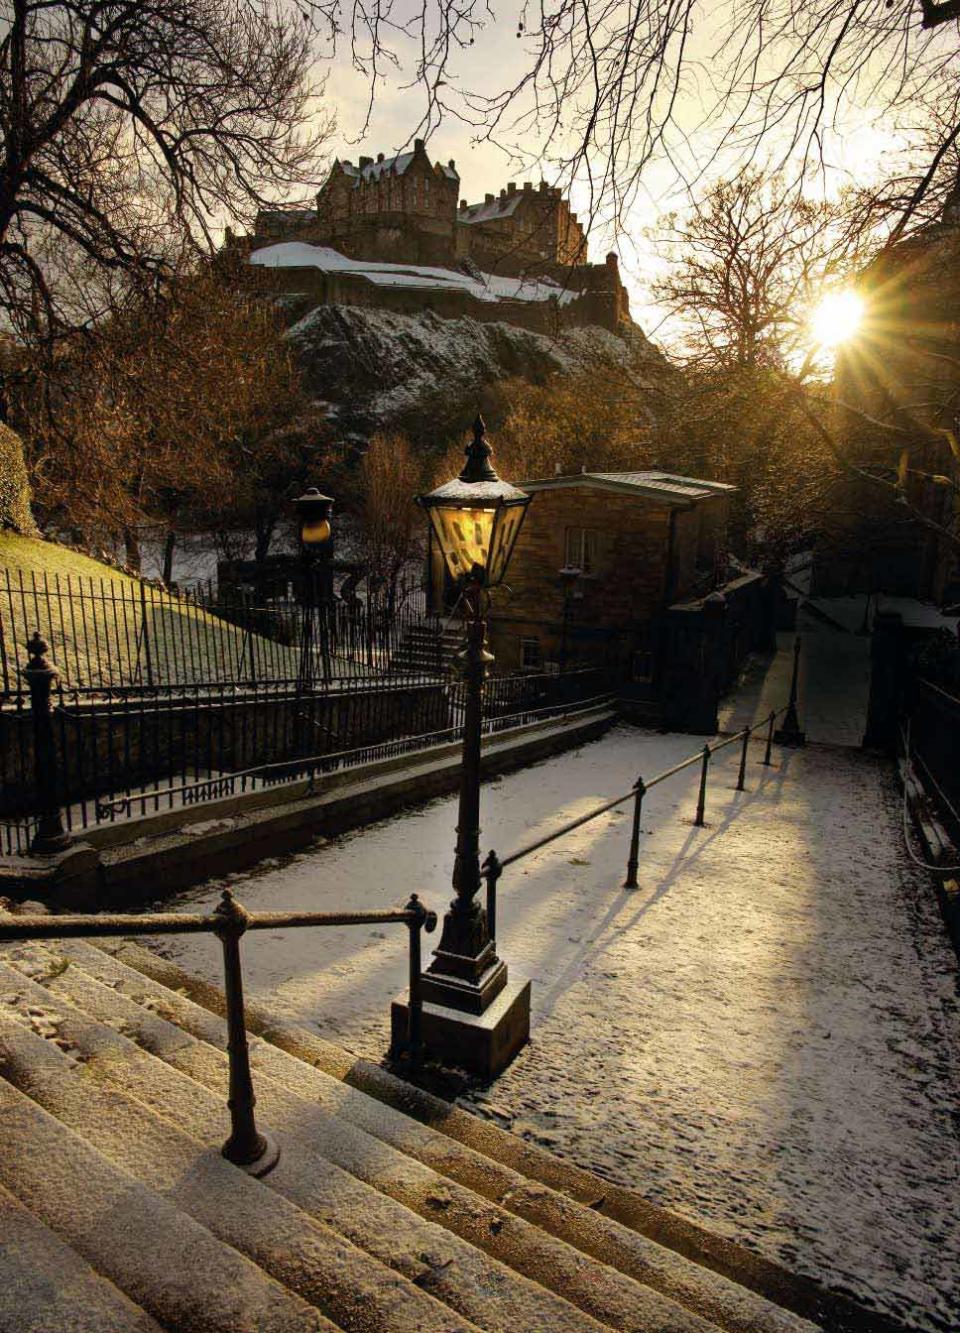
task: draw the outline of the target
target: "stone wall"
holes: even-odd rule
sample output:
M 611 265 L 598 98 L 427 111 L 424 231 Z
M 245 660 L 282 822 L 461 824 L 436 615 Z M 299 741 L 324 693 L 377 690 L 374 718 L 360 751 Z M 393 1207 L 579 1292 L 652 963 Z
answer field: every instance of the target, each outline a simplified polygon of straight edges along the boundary
M 568 280 L 583 284 L 582 294 L 563 305 L 553 300 L 543 302 L 503 299 L 493 302 L 478 299 L 465 290 L 461 291 L 414 287 L 374 285 L 360 275 L 340 272 L 326 272 L 314 267 L 283 267 L 263 269 L 266 279 L 279 292 L 302 295 L 318 305 L 340 305 L 379 309 L 415 316 L 428 310 L 445 319 L 468 317 L 484 323 L 503 322 L 554 336 L 565 328 L 599 326 L 614 332 L 621 330 L 628 315 L 627 297 L 614 266 L 607 264 L 574 270 Z M 567 275 L 560 271 L 557 281 L 568 281 Z

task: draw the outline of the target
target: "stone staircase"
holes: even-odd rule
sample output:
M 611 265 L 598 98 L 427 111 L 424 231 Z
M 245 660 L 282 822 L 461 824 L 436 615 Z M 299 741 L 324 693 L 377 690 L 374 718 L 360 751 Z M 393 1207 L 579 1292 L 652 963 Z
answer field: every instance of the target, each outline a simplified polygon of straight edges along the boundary
M 172 1329 L 182 1333 L 265 1333 L 336 1328 L 374 1333 L 468 1333 L 580 1333 L 601 1329 L 682 1333 L 797 1333 L 814 1328 L 879 1329 L 885 1325 L 767 1263 L 422 1092 L 301 1029 L 284 1027 L 262 1006 L 248 1005 L 258 1120 L 281 1144 L 280 1161 L 259 1180 L 223 1159 L 227 1073 L 221 993 L 138 946 L 65 941 L 4 947 L 0 961 L 0 1331 L 46 1333 Z
M 463 646 L 463 629 L 458 623 L 426 620 L 406 627 L 400 641 L 390 660 L 390 671 L 408 674 L 418 673 L 443 675 L 450 669 Z

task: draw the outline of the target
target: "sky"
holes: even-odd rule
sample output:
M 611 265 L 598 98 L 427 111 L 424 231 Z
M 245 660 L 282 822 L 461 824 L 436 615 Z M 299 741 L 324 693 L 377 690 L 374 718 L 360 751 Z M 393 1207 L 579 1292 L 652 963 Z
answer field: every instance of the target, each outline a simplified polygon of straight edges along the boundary
M 649 283 L 663 267 L 648 233 L 662 214 L 684 205 L 683 177 L 701 170 L 700 188 L 736 170 L 738 158 L 730 146 L 724 124 L 716 122 L 707 130 L 702 126 L 712 50 L 728 22 L 729 4 L 720 2 L 694 33 L 690 46 L 691 73 L 685 84 L 678 115 L 679 130 L 689 138 L 674 137 L 675 166 L 663 160 L 644 171 L 640 192 L 616 238 L 599 217 L 590 228 L 590 260 L 599 262 L 611 247 L 618 251 L 622 276 L 630 294 L 634 317 L 649 335 L 669 337 L 669 327 L 661 330 L 662 314 L 651 302 Z M 329 146 L 331 162 L 335 155 L 354 160 L 361 154 L 391 153 L 411 143 L 424 108 L 421 89 L 404 85 L 405 74 L 394 72 L 378 86 L 367 126 L 369 87 L 367 79 L 352 68 L 344 45 L 335 58 L 321 63 L 327 78 L 323 107 L 336 116 L 337 128 Z M 427 149 L 434 160 L 455 160 L 461 179 L 461 195 L 473 202 L 513 181 L 557 180 L 555 168 L 516 162 L 505 150 L 482 140 L 477 130 L 449 115 L 428 138 Z M 825 174 L 812 188 L 834 193 L 846 184 L 864 184 L 876 178 L 900 142 L 878 110 L 853 98 L 843 112 L 842 131 L 829 145 Z M 451 92 L 460 82 L 494 91 L 514 81 L 525 68 L 526 40 L 517 38 L 517 8 L 513 7 L 490 19 L 474 45 L 453 58 L 449 75 Z M 584 219 L 589 212 L 589 193 L 575 183 L 571 193 L 572 208 Z M 767 138 L 766 161 L 772 161 L 779 152 L 776 132 Z M 413 51 L 409 46 L 398 48 L 406 65 Z

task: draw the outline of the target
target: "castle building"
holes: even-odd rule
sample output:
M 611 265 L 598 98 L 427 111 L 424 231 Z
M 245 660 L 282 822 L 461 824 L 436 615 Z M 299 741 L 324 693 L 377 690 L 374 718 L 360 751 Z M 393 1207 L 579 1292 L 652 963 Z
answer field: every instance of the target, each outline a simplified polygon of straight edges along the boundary
M 416 139 L 412 150 L 395 156 L 360 157 L 358 163 L 337 159 L 316 197 L 315 208 L 264 210 L 258 214 L 253 242 L 296 240 L 335 249 L 350 258 L 389 263 L 457 266 L 469 261 L 484 271 L 510 276 L 586 264 L 586 237 L 582 226 L 558 188 L 527 182 L 519 190 L 515 183 L 475 204 L 460 198 L 460 178 L 454 161 L 431 163 L 423 140 Z

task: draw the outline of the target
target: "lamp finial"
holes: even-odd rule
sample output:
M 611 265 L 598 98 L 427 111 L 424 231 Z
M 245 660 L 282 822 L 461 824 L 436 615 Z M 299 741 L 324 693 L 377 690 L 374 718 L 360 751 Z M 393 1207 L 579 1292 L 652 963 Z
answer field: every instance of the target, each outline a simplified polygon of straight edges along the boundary
M 499 477 L 491 462 L 492 449 L 485 435 L 485 424 L 482 417 L 478 411 L 473 427 L 473 437 L 465 450 L 466 462 L 459 478 L 462 482 L 472 483 L 488 481 L 500 481 Z

